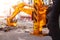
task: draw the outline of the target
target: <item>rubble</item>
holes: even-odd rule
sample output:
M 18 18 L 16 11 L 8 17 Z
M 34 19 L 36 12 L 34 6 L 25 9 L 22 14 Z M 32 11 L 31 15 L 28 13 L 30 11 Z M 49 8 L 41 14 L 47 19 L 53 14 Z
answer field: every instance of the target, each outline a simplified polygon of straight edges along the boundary
M 49 33 L 49 29 L 47 28 L 43 28 L 42 30 L 42 34 L 48 34 Z

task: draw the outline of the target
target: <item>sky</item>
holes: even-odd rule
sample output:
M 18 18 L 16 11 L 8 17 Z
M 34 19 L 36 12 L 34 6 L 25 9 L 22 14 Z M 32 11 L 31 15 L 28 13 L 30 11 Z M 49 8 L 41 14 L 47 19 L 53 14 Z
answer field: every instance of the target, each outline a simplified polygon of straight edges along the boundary
M 10 15 L 10 10 L 12 10 L 12 7 L 13 5 L 17 5 L 19 3 L 23 2 L 23 0 L 0 0 L 0 16 L 4 16 L 5 17 Z M 28 3 L 29 1 L 28 0 L 24 0 L 24 2 Z M 12 11 L 12 12 L 13 12 L 14 11 Z
M 9 15 L 10 8 L 13 7 L 11 6 L 17 4 L 18 0 L 13 1 L 15 0 L 0 0 L 0 14 L 1 12 L 0 16 L 4 16 Z

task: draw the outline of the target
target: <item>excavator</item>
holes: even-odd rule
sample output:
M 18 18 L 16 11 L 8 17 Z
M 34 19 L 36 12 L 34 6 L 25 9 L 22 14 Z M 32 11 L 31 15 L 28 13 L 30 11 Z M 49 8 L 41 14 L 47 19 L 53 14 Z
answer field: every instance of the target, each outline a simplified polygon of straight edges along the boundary
M 34 0 L 34 2 L 33 6 L 29 5 L 25 3 L 21 3 L 16 6 L 14 6 L 15 11 L 13 13 L 10 17 L 7 18 L 7 25 L 13 27 L 11 26 L 16 26 L 17 24 L 17 23 L 12 21 L 15 16 L 20 12 L 22 11 L 32 16 L 33 24 L 34 25 L 33 28 L 33 33 L 30 34 L 36 35 L 40 35 L 42 31 L 43 27 L 47 26 L 46 25 L 46 12 L 48 8 L 48 6 L 45 6 L 43 1 L 41 0 Z M 29 9 L 23 7 L 26 6 L 30 7 L 32 8 L 27 8 Z

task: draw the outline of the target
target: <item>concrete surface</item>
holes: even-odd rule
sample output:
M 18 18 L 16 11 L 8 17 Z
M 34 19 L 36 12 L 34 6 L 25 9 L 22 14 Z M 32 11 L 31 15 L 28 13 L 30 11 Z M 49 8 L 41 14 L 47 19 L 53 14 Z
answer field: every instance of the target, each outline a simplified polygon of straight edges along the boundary
M 53 39 L 49 36 L 43 36 L 45 37 L 41 36 L 35 36 L 31 35 L 28 33 L 27 33 L 20 31 L 17 29 L 18 30 L 13 30 L 6 32 L 0 31 L 0 40 L 51 40 Z

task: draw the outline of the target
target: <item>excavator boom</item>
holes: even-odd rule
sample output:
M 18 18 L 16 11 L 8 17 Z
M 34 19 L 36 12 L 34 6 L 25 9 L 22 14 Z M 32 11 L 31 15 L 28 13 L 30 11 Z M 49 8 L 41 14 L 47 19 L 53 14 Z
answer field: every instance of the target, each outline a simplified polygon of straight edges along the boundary
M 15 10 L 11 16 L 7 18 L 7 25 L 10 26 L 16 26 L 16 23 L 15 22 L 11 22 L 14 17 L 20 12 L 22 11 L 28 13 L 26 14 L 32 15 L 33 8 L 32 10 L 32 8 L 30 9 L 22 8 L 27 5 L 23 3 L 20 3 L 15 9 Z M 30 6 L 29 5 L 29 7 L 30 7 Z

